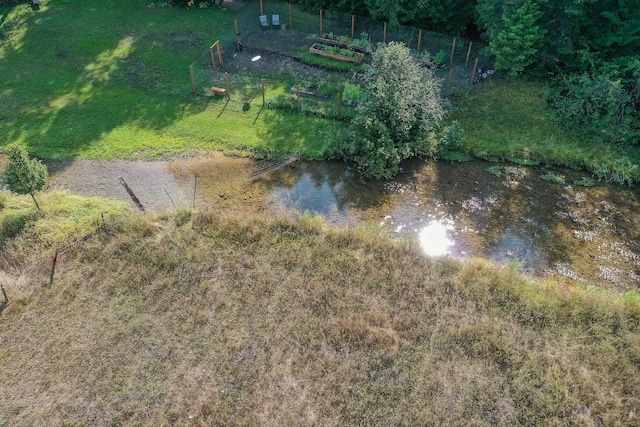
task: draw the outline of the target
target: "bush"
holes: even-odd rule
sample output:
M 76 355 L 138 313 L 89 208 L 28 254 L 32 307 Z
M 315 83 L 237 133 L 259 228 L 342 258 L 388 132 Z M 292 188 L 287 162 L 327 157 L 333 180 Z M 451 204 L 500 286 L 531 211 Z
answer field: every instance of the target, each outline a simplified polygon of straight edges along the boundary
M 459 121 L 455 120 L 450 125 L 446 126 L 443 130 L 443 135 L 440 141 L 440 147 L 446 150 L 453 151 L 459 150 L 462 146 L 464 138 L 464 130 L 461 125 Z
M 615 80 L 604 74 L 591 75 L 585 74 L 565 76 L 550 87 L 549 94 L 549 102 L 554 108 L 560 121 L 570 123 L 576 130 L 584 135 L 593 135 L 605 142 L 626 142 L 637 143 L 640 136 L 640 112 L 634 108 L 634 92 L 627 89 L 621 84 L 620 80 Z
M 447 57 L 447 53 L 443 50 L 440 50 L 434 57 L 434 62 L 439 65 L 441 65 L 445 63 Z
M 351 102 L 356 102 L 361 99 L 362 93 L 361 86 L 356 84 L 352 84 L 348 82 L 345 82 L 342 98 L 344 101 Z
M 419 66 L 410 54 L 409 49 L 402 43 L 392 42 L 386 46 L 379 48 L 373 55 L 372 65 L 365 66 L 366 84 L 363 88 L 361 99 L 356 110 L 356 116 L 352 122 L 349 138 L 342 142 L 339 151 L 344 159 L 355 163 L 363 175 L 379 179 L 392 177 L 400 171 L 400 163 L 407 158 L 418 155 L 434 155 L 436 145 L 433 133 L 444 116 L 444 111 L 439 89 L 432 72 Z

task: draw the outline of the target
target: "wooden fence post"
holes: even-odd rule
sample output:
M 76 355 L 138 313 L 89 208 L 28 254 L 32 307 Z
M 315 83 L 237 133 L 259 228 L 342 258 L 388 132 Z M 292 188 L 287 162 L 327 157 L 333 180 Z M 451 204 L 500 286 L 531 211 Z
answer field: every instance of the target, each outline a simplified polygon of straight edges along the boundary
M 450 59 L 450 64 L 453 64 L 454 55 L 455 51 L 456 42 L 457 38 L 455 36 L 453 39 L 451 52 Z
M 299 113 L 301 110 L 300 91 L 299 87 L 298 86 L 296 89 L 297 97 L 297 106 Z
M 237 52 L 240 52 L 240 41 L 238 35 L 238 24 L 237 19 L 234 19 L 235 35 Z
M 421 29 L 420 28 L 418 38 L 417 50 L 419 53 L 421 48 L 422 34 L 423 30 Z
M 261 16 L 264 15 L 263 2 L 263 0 L 260 0 L 260 14 Z
M 465 63 L 465 68 L 467 67 L 470 56 L 472 49 L 473 42 L 471 41 L 470 40 L 468 50 Z
M 387 23 L 385 20 L 384 24 L 383 33 L 383 43 L 386 44 L 387 32 Z
M 290 29 L 293 29 L 293 20 L 292 9 L 292 5 L 290 1 L 289 3 L 289 15 Z
M 146 212 L 144 207 L 140 201 L 122 177 L 119 177 L 119 181 L 123 186 L 131 198 L 134 203 L 142 213 Z
M 210 53 L 212 65 L 213 71 L 217 71 L 217 68 L 215 59 L 215 55 L 213 49 L 214 45 L 210 46 Z
M 219 39 L 218 41 L 216 41 L 218 56 L 220 62 L 220 66 L 224 68 L 224 64 L 222 52 L 221 47 Z
M 196 94 L 196 90 L 194 74 L 193 65 L 192 63 L 190 66 L 190 74 L 191 78 L 192 90 L 194 97 Z
M 264 79 L 261 79 L 261 83 L 262 97 L 262 102 L 263 100 L 262 106 L 264 107 L 266 102 L 265 95 L 265 83 Z
M 473 85 L 476 71 L 477 69 L 478 59 L 480 58 L 476 57 L 475 60 L 472 72 L 470 78 L 470 85 Z
M 54 279 L 55 268 L 56 266 L 58 254 L 58 249 L 56 249 L 54 255 L 52 263 L 51 271 L 50 275 L 49 286 L 52 286 Z
M 338 117 L 341 118 L 341 114 L 342 98 L 342 93 L 338 93 L 338 105 L 337 103 L 338 111 Z
M 354 39 L 355 31 L 355 15 L 352 14 L 351 19 L 351 37 L 352 41 Z
M 225 76 L 226 92 L 227 100 L 230 101 L 230 84 L 228 72 L 225 72 Z
M 320 9 L 320 35 L 322 38 L 323 34 L 323 11 L 324 10 Z
M 453 68 L 450 68 L 448 75 L 448 79 L 446 93 L 446 97 L 449 97 L 450 95 L 451 84 L 453 73 Z
M 9 301 L 5 290 L 3 286 L 1 285 L 0 284 L 0 288 L 4 297 L 5 301 L 8 303 Z

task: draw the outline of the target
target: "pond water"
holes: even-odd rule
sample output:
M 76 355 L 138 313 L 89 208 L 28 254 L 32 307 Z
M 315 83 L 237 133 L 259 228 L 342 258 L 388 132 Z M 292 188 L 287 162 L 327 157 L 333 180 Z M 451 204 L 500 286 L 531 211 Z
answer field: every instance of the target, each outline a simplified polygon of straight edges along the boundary
M 415 239 L 429 256 L 447 255 L 459 258 L 481 257 L 501 263 L 516 263 L 527 273 L 538 276 L 554 276 L 591 285 L 622 290 L 640 288 L 640 195 L 637 189 L 601 184 L 591 188 L 576 186 L 572 182 L 587 175 L 576 171 L 553 171 L 565 177 L 565 183 L 553 183 L 541 179 L 549 170 L 538 168 L 523 168 L 496 176 L 487 171 L 492 164 L 481 161 L 454 163 L 415 160 L 406 164 L 404 173 L 396 179 L 382 182 L 373 181 L 363 182 L 355 171 L 340 162 L 304 162 L 260 161 L 215 156 L 210 158 L 177 160 L 172 162 L 104 161 L 79 160 L 48 163 L 52 187 L 67 188 L 73 193 L 131 200 L 117 178 L 122 177 L 130 186 L 147 210 L 165 210 L 175 206 L 222 209 L 229 211 L 263 213 L 309 211 L 323 216 L 327 223 L 343 227 L 356 227 L 363 223 L 381 226 L 391 237 Z

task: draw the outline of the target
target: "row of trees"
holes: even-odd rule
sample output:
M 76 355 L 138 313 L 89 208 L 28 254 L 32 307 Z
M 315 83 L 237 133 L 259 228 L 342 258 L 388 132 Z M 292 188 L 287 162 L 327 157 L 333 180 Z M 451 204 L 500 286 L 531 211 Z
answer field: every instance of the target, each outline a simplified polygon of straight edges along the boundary
M 498 67 L 518 71 L 535 64 L 543 65 L 549 72 L 568 68 L 572 71 L 589 71 L 594 64 L 605 63 L 624 72 L 624 68 L 635 67 L 630 62 L 637 57 L 640 43 L 640 8 L 635 1 L 621 0 L 391 0 L 294 0 L 299 4 L 360 14 L 365 13 L 393 24 L 406 24 L 454 35 L 483 38 L 489 45 L 492 52 L 496 57 Z
M 640 139 L 640 6 L 637 1 L 620 0 L 348 0 L 292 0 L 305 5 L 360 14 L 365 13 L 393 24 L 405 24 L 449 34 L 481 39 L 495 58 L 495 68 L 513 73 L 534 72 L 553 79 L 549 100 L 560 119 L 578 129 L 607 143 L 638 143 Z

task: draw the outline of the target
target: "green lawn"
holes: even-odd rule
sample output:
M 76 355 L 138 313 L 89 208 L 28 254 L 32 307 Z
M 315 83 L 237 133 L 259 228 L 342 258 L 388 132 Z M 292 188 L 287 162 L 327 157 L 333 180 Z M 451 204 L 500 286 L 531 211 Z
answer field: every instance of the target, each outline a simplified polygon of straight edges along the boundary
M 464 149 L 475 156 L 489 159 L 504 160 L 520 163 L 536 162 L 588 170 L 601 178 L 625 184 L 640 181 L 640 170 L 637 166 L 640 160 L 640 149 L 631 146 L 603 144 L 591 139 L 582 137 L 553 119 L 552 112 L 546 105 L 546 81 L 510 77 L 505 79 L 494 79 L 476 85 L 470 90 L 455 98 L 455 107 L 449 119 L 460 121 L 465 131 Z
M 221 99 L 193 97 L 189 75 L 189 65 L 208 50 L 208 46 L 217 39 L 229 37 L 236 11 L 217 9 L 148 8 L 145 1 L 107 1 L 95 3 L 88 7 L 66 0 L 49 0 L 38 11 L 25 4 L 0 6 L 1 37 L 7 41 L 0 50 L 0 70 L 4 77 L 0 83 L 0 144 L 19 142 L 26 144 L 33 153 L 46 158 L 84 157 L 95 158 L 157 158 L 210 150 L 221 150 L 243 154 L 274 155 L 298 153 L 311 158 L 321 158 L 344 125 L 334 121 L 300 115 L 285 111 L 262 109 L 262 98 L 254 98 L 247 109 L 243 102 L 233 101 L 227 104 Z M 275 83 L 271 93 L 284 90 Z
M 318 117 L 334 105 L 313 107 L 313 114 L 297 114 L 293 96 L 285 95 L 296 77 L 283 70 L 268 77 L 267 106 L 279 108 L 262 108 L 262 98 L 257 91 L 258 77 L 250 74 L 232 76 L 243 84 L 232 86 L 232 101 L 227 103 L 218 96 L 193 96 L 188 66 L 197 63 L 197 93 L 210 84 L 224 85 L 222 74 L 212 77 L 207 69 L 210 45 L 219 38 L 226 47 L 234 45 L 233 19 L 239 20 L 243 37 L 260 30 L 254 22 L 257 3 L 233 3 L 229 9 L 205 8 L 148 7 L 148 1 L 103 1 L 85 5 L 69 0 L 48 0 L 38 11 L 27 4 L 1 4 L 0 10 L 0 149 L 13 141 L 25 144 L 33 154 L 46 158 L 167 158 L 216 150 L 242 155 L 273 156 L 296 154 L 315 159 L 325 158 L 345 130 L 347 122 Z M 520 78 L 495 78 L 469 88 L 457 88 L 449 120 L 459 120 L 465 131 L 464 152 L 478 157 L 519 162 L 536 162 L 587 169 L 600 178 L 627 184 L 640 181 L 640 150 L 634 147 L 604 145 L 578 136 L 552 120 L 546 106 L 545 81 Z M 286 15 L 286 3 L 275 3 L 269 7 Z M 296 20 L 315 18 L 296 7 Z M 291 55 L 305 59 L 299 48 L 292 48 Z M 254 88 L 251 96 L 242 93 L 248 85 Z M 279 52 L 287 47 L 278 45 Z

